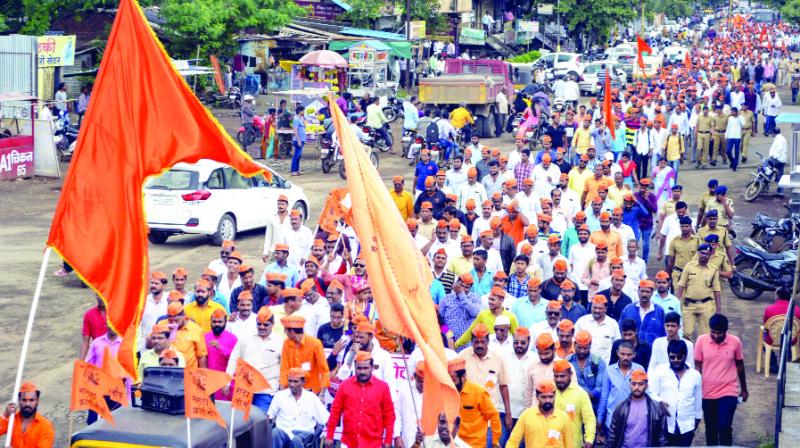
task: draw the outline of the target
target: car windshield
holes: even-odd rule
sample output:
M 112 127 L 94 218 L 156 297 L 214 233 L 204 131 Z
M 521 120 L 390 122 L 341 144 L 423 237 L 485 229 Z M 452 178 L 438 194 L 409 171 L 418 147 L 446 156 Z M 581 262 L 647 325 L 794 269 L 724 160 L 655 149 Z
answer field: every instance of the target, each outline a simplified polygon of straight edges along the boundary
M 175 190 L 194 190 L 198 188 L 198 174 L 196 171 L 180 170 L 173 170 L 168 171 L 157 177 L 148 179 L 143 188 L 150 189 Z
M 597 64 L 599 65 L 590 65 L 586 67 L 584 73 L 589 74 L 595 74 L 601 71 L 601 65 Z

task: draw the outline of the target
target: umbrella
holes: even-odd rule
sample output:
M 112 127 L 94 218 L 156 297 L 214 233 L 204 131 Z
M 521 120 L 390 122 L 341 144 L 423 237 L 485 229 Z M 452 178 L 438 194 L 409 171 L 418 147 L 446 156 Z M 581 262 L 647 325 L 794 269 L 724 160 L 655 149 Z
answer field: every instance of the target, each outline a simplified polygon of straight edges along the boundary
M 333 51 L 327 50 L 317 50 L 309 53 L 300 58 L 299 62 L 304 65 L 317 66 L 325 68 L 346 68 L 348 65 L 347 61 L 339 54 Z

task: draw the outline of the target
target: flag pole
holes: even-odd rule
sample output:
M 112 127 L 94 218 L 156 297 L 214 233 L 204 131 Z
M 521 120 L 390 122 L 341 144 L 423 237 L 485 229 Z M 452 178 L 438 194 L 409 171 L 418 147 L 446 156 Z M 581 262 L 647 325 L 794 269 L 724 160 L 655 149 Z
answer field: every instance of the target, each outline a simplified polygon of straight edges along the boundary
M 18 367 L 11 400 L 14 403 L 18 402 L 18 393 L 21 386 L 22 378 L 23 373 L 36 312 L 50 255 L 53 249 L 48 246 L 44 252 L 42 261 L 29 314 L 26 330 L 24 335 Z M 10 418 L 8 424 L 7 435 L 5 441 L 5 447 L 7 448 L 11 446 L 12 437 L 15 418 Z
M 231 411 L 230 420 L 229 430 L 228 447 L 233 447 L 233 441 L 234 421 L 234 417 L 235 409 L 232 405 L 231 407 Z
M 397 336 L 396 340 L 400 348 L 405 369 L 407 383 L 409 388 L 410 396 L 414 410 L 416 421 L 419 428 L 419 424 L 421 416 L 420 416 L 414 395 L 412 386 L 410 378 L 411 372 L 408 366 L 407 359 L 408 355 L 403 352 L 402 343 L 402 339 Z
M 187 447 L 190 448 L 192 447 L 191 435 L 191 431 L 190 418 L 186 416 L 186 420 L 187 440 Z

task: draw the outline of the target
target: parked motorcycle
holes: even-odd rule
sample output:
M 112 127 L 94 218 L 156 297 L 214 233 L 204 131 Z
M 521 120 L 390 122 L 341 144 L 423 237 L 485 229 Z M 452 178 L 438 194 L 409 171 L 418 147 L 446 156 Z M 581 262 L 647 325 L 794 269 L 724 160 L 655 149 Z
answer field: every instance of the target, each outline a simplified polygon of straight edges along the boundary
M 70 160 L 74 151 L 79 131 L 77 127 L 71 126 L 68 113 L 61 112 L 58 117 L 54 122 L 54 142 L 59 160 L 66 162 Z
M 751 223 L 753 229 L 750 236 L 755 242 L 769 251 L 775 253 L 796 249 L 797 245 L 800 240 L 800 215 L 792 212 L 789 217 L 777 220 L 759 212 Z
M 263 116 L 253 115 L 251 122 L 251 126 L 240 126 L 237 133 L 237 141 L 244 147 L 246 147 L 261 139 L 264 134 L 265 120 Z
M 377 129 L 364 125 L 361 130 L 368 135 L 373 143 L 373 147 L 377 149 L 381 152 L 387 152 L 390 148 L 388 144 L 384 138 L 381 132 Z M 388 129 L 388 124 L 384 124 L 384 129 Z
M 344 159 L 341 149 L 337 146 L 334 147 L 335 161 L 339 161 L 339 174 L 342 179 L 346 180 L 347 178 Z M 375 152 L 373 147 L 367 143 L 362 143 L 363 148 L 367 150 L 370 161 L 373 166 L 377 169 L 379 165 L 379 157 L 377 152 Z
M 736 271 L 729 282 L 732 292 L 739 298 L 745 300 L 752 300 L 758 298 L 764 291 L 773 291 L 782 286 L 792 287 L 797 257 L 795 251 L 788 251 L 777 254 L 770 253 L 757 248 L 744 245 L 736 245 L 737 254 L 735 258 Z
M 773 165 L 772 158 L 766 158 L 761 154 L 756 151 L 756 155 L 759 157 L 760 161 L 755 172 L 751 173 L 751 178 L 745 187 L 744 198 L 747 202 L 752 202 L 760 196 L 768 191 L 771 181 L 776 183 L 780 180 L 778 177 L 778 171 Z
M 417 131 L 413 130 L 403 129 L 402 132 L 402 147 L 403 151 L 402 152 L 403 156 L 409 156 L 409 149 L 411 145 L 415 142 L 417 135 Z

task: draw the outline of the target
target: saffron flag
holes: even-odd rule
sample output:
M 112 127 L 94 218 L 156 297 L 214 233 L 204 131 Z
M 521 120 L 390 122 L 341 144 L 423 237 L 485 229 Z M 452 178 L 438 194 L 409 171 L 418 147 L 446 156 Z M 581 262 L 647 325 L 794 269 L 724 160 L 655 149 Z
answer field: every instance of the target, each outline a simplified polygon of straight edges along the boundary
M 241 358 L 237 359 L 236 370 L 234 376 L 234 391 L 231 403 L 232 408 L 243 411 L 243 420 L 249 419 L 249 414 L 252 404 L 253 396 L 255 393 L 271 387 L 269 383 L 259 371 Z
M 692 70 L 692 63 L 691 59 L 690 54 L 688 51 L 685 55 L 684 60 L 684 64 L 687 71 L 687 72 Z
M 94 411 L 103 419 L 115 425 L 115 423 L 110 410 L 105 400 L 104 396 L 111 387 L 112 380 L 106 372 L 99 368 L 82 360 L 75 360 L 74 364 L 70 406 L 70 411 L 89 410 Z
M 423 406 L 421 423 L 424 434 L 432 434 L 436 431 L 439 413 L 444 410 L 450 423 L 459 414 L 460 398 L 448 374 L 443 346 L 435 309 L 429 290 L 432 274 L 422 254 L 417 248 L 406 226 L 377 171 L 370 161 L 341 110 L 336 106 L 331 96 L 329 102 L 334 124 L 343 152 L 355 231 L 362 244 L 361 256 L 365 259 L 369 279 L 382 325 L 387 330 L 414 340 L 422 351 L 425 359 L 425 377 Z
M 218 58 L 214 55 L 210 55 L 210 60 L 212 67 L 214 71 L 214 79 L 220 93 L 224 95 L 226 91 Z
M 210 396 L 224 386 L 229 384 L 231 380 L 231 376 L 221 371 L 217 371 L 205 368 L 185 367 L 184 372 L 185 412 L 186 418 L 195 418 L 206 419 L 215 421 L 224 428 L 227 427 L 225 422 L 219 414 L 217 410 L 216 406 Z
M 642 76 L 646 77 L 644 60 L 643 59 L 643 53 L 647 52 L 649 56 L 653 53 L 652 49 L 644 39 L 642 39 L 638 34 L 636 35 L 637 41 L 637 61 L 640 68 L 642 72 Z
M 143 208 L 142 185 L 148 177 L 158 175 L 178 162 L 194 162 L 200 159 L 210 159 L 229 164 L 244 175 L 252 176 L 264 169 L 245 154 L 197 99 L 173 66 L 172 62 L 154 35 L 135 0 L 120 0 L 118 11 L 108 39 L 89 107 L 84 118 L 80 136 L 57 206 L 47 242 L 105 302 L 110 326 L 124 338 L 123 343 L 135 344 L 135 337 L 128 337 L 128 328 L 137 327 L 141 317 L 149 270 L 147 230 Z M 133 350 L 126 349 L 127 356 L 119 360 L 133 378 L 136 372 Z
M 130 377 L 125 370 L 120 364 L 116 356 L 110 352 L 109 347 L 105 347 L 104 355 L 103 359 L 102 370 L 107 373 L 110 379 L 109 389 L 106 394 L 112 400 L 124 406 L 128 406 L 128 391 L 123 379 Z
M 347 195 L 347 187 L 330 190 L 319 219 L 319 227 L 330 234 L 338 233 L 338 229 L 337 225 L 339 220 L 345 218 L 349 212 L 348 208 L 344 206 L 343 202 Z
M 603 112 L 604 118 L 606 125 L 609 129 L 613 139 L 616 139 L 615 130 L 615 124 L 611 101 L 611 87 L 609 73 L 608 68 L 606 68 L 606 73 L 604 91 L 603 108 Z

